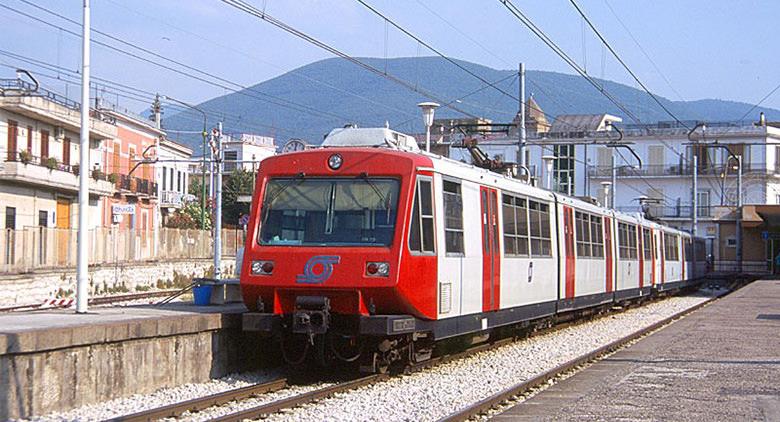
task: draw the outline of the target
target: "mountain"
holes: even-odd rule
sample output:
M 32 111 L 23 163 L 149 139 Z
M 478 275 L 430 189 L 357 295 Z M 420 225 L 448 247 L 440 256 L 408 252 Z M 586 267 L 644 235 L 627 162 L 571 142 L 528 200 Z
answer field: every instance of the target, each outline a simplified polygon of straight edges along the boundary
M 344 59 L 334 58 L 315 62 L 253 86 L 246 90 L 217 97 L 197 105 L 210 114 L 210 126 L 223 117 L 226 132 L 234 133 L 245 132 L 276 136 L 278 145 L 294 136 L 318 144 L 331 129 L 356 122 L 360 127 L 383 126 L 387 121 L 392 128 L 405 132 L 419 132 L 423 130 L 420 114 L 415 104 L 430 99 L 368 71 Z M 474 93 L 455 105 L 466 112 L 498 122 L 510 122 L 518 110 L 517 102 L 493 88 L 480 89 L 485 84 L 440 57 L 388 58 L 365 58 L 359 59 L 448 101 Z M 635 123 L 585 80 L 578 76 L 554 72 L 526 71 L 526 93 L 531 94 L 548 115 L 606 113 L 622 117 L 625 123 Z M 739 119 L 751 106 L 745 103 L 713 99 L 690 101 L 673 101 L 659 96 L 660 101 L 679 118 L 685 120 L 724 121 Z M 643 123 L 673 120 L 645 92 L 623 84 L 605 80 L 597 80 Z M 516 70 L 498 70 L 465 61 L 457 62 L 489 82 L 507 78 L 496 86 L 517 96 Z M 174 130 L 199 130 L 202 120 L 194 111 L 165 116 L 164 128 Z M 756 119 L 762 110 L 769 120 L 780 120 L 780 110 L 759 107 L 746 118 Z M 441 107 L 435 117 L 461 117 L 461 113 Z M 181 141 L 200 149 L 200 139 L 181 137 Z

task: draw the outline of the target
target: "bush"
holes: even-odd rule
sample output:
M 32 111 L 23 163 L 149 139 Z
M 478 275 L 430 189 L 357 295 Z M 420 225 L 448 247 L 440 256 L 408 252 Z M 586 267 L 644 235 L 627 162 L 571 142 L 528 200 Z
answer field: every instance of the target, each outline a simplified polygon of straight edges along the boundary
M 96 180 L 105 180 L 105 174 L 99 169 L 94 169 L 92 172 L 92 178 Z
M 107 176 L 107 180 L 110 182 L 116 184 L 119 179 L 119 175 L 116 173 L 112 173 Z
M 22 150 L 19 154 L 19 160 L 25 165 L 32 161 L 32 153 L 26 150 Z
M 55 157 L 49 157 L 45 160 L 44 164 L 47 169 L 52 170 L 57 169 L 58 167 L 58 161 Z

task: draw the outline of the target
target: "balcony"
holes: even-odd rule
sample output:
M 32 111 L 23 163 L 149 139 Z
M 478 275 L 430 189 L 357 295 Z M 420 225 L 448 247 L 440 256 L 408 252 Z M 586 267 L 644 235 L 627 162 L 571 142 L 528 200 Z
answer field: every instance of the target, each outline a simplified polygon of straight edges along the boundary
M 80 132 L 80 122 L 81 114 L 79 104 L 63 98 L 44 90 L 40 92 L 19 96 L 0 96 L 0 107 L 36 120 L 48 123 L 76 133 Z M 109 121 L 103 121 L 100 117 L 99 113 L 91 112 L 90 125 L 90 138 L 95 139 L 108 139 L 117 137 L 117 126 Z
M 116 188 L 126 195 L 138 196 L 155 197 L 157 196 L 157 183 L 140 178 L 121 174 L 123 175 L 118 175 L 116 182 Z
M 180 192 L 163 190 L 161 193 L 160 207 L 179 208 L 183 205 L 184 195 Z
M 77 193 L 79 188 L 78 165 L 65 165 L 57 162 L 56 160 L 31 156 L 21 157 L 19 153 L 12 153 L 5 162 L 0 162 L 0 180 L 26 185 L 43 187 L 70 193 Z M 102 173 L 93 171 L 89 181 L 89 187 L 90 193 L 101 196 L 112 196 L 115 190 L 113 184 L 107 181 Z
M 624 166 L 618 167 L 616 173 L 616 177 L 692 177 L 693 173 L 693 167 L 689 165 L 645 165 L 641 169 Z M 698 175 L 703 177 L 708 176 L 722 177 L 727 172 L 728 176 L 735 176 L 737 172 L 737 167 L 733 164 L 729 166 L 718 164 L 719 165 L 699 166 L 698 171 Z M 780 166 L 775 166 L 757 163 L 743 163 L 743 175 L 750 174 L 755 175 L 759 175 L 763 174 L 768 175 L 780 174 Z M 593 166 L 588 168 L 588 176 L 595 179 L 612 177 L 612 166 Z

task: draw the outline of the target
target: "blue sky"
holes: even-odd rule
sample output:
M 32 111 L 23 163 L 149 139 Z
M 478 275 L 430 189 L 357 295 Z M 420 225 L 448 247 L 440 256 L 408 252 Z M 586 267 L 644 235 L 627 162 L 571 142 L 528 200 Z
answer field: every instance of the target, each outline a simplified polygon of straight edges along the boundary
M 578 0 L 584 10 L 629 65 L 652 90 L 672 100 L 716 98 L 755 103 L 780 83 L 780 57 L 776 41 L 776 19 L 780 14 L 780 1 Z M 171 58 L 244 85 L 252 85 L 311 62 L 332 56 L 321 50 L 217 0 L 92 0 L 93 27 Z M 574 72 L 514 18 L 497 0 L 466 1 L 370 0 L 369 3 L 448 55 L 496 68 L 514 69 L 521 60 L 531 69 Z M 249 0 L 254 6 L 352 55 L 383 57 L 433 55 L 352 0 Z M 592 75 L 636 86 L 619 64 L 605 52 L 595 35 L 587 29 L 568 0 L 514 1 L 517 5 Z M 121 55 L 99 46 L 93 46 L 93 74 L 140 89 L 160 93 L 195 103 L 229 92 Z M 80 39 L 0 8 L 0 49 L 76 70 L 80 65 Z M 0 4 L 29 13 L 79 33 L 80 27 L 51 16 L 18 0 L 0 0 Z M 77 21 L 81 20 L 81 0 L 34 2 Z M 0 55 L 0 78 L 14 75 L 10 66 L 32 66 Z M 44 84 L 72 94 L 79 86 L 42 79 Z M 135 111 L 147 108 L 144 103 L 120 97 L 121 105 Z M 638 48 L 619 21 L 628 28 L 654 62 L 655 67 Z M 780 90 L 762 105 L 780 109 Z

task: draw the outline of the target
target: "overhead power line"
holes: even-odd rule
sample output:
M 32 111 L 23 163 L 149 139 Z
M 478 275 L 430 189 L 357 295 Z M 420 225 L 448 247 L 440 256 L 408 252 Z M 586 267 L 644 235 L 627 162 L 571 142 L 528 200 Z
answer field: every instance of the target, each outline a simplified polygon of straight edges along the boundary
M 633 113 L 629 110 L 608 91 L 597 82 L 550 38 L 537 26 L 518 8 L 509 0 L 497 0 L 513 15 L 530 30 L 535 35 L 540 39 L 555 53 L 596 89 L 629 117 L 637 123 L 641 123 L 640 119 Z
M 243 85 L 195 68 L 177 61 L 170 59 L 129 42 L 124 41 L 93 28 L 94 32 L 155 57 L 160 58 L 174 64 L 199 73 L 205 77 L 196 75 L 139 55 L 98 40 L 91 40 L 96 44 L 119 53 L 193 79 L 245 96 L 304 113 L 320 117 L 334 118 L 342 122 L 351 121 L 350 118 L 319 110 L 278 97 L 264 93 Z M 80 37 L 80 34 L 58 25 L 11 7 L 0 4 L 0 7 L 18 14 L 43 24 L 57 29 L 76 37 Z M 75 24 L 80 23 L 49 10 L 33 4 L 27 3 L 32 6 Z M 206 78 L 208 77 L 221 82 L 216 82 Z M 250 92 L 258 94 L 251 96 Z
M 569 0 L 574 7 L 591 29 L 598 37 L 616 59 L 648 95 L 670 116 L 679 124 L 690 130 L 690 128 L 683 122 L 663 104 L 657 96 L 653 94 L 618 54 L 615 50 L 595 26 L 576 2 L 575 0 Z
M 315 38 L 283 22 L 245 2 L 240 0 L 222 0 L 222 2 L 243 12 L 253 16 L 308 42 L 339 57 L 343 58 L 367 70 L 421 95 L 442 104 L 447 104 L 448 101 L 431 92 L 420 88 L 409 82 L 377 68 L 361 60 L 351 56 L 322 41 Z M 477 118 L 479 117 L 453 105 L 447 107 L 471 118 Z

